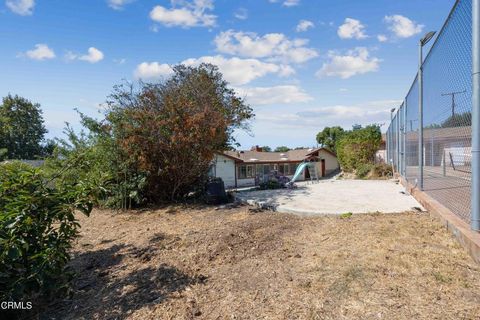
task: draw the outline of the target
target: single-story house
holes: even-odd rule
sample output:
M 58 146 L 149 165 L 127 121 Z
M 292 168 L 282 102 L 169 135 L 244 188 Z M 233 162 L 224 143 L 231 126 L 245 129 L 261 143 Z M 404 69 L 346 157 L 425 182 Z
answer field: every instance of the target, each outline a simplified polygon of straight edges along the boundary
M 249 151 L 227 151 L 221 154 L 217 154 L 212 162 L 210 173 L 211 177 L 220 177 L 224 182 L 226 188 L 237 188 L 257 185 L 263 181 L 269 175 L 271 171 L 276 171 L 280 174 L 292 178 L 299 164 L 305 161 L 315 162 L 317 172 L 320 178 L 339 170 L 339 164 L 336 155 L 332 152 L 324 148 L 291 150 L 286 152 L 264 152 L 258 146 Z M 307 168 L 298 180 L 303 180 L 311 178 Z

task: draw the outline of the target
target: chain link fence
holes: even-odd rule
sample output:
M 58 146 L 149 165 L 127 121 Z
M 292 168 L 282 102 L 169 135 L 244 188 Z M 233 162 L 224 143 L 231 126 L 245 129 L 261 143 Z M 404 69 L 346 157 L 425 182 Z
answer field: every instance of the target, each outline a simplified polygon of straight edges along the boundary
M 403 104 L 399 107 L 387 131 L 387 159 L 404 178 L 413 186 L 418 186 L 420 182 L 420 164 L 423 164 L 423 190 L 467 222 L 470 223 L 471 165 L 471 140 L 472 77 L 472 0 L 458 0 L 431 48 L 423 63 L 423 139 L 421 143 L 423 147 L 423 159 L 419 159 L 419 133 L 420 129 L 419 104 L 419 78 L 418 74 L 412 84 Z

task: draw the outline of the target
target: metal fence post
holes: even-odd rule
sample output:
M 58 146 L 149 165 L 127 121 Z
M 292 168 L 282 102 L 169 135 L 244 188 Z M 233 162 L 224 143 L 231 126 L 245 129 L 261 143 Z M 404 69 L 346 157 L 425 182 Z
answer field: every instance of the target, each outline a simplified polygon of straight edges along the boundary
M 389 153 L 389 147 L 390 131 L 390 124 L 388 128 L 387 127 L 386 136 L 386 149 L 385 160 L 388 165 Z
M 471 228 L 476 231 L 480 231 L 480 0 L 472 0 L 472 69 L 473 67 L 472 74 L 473 88 L 472 95 L 472 177 L 471 181 L 472 185 L 471 190 Z
M 397 131 L 396 135 L 397 137 L 397 142 L 396 149 L 395 151 L 397 155 L 396 160 L 397 158 L 397 171 L 400 175 L 401 173 L 401 169 L 400 150 L 400 142 L 401 144 L 400 136 L 401 138 L 400 129 L 400 109 L 398 109 L 396 119 L 397 125 L 396 123 Z
M 406 177 L 406 173 L 407 161 L 406 153 L 407 135 L 407 101 L 405 98 L 404 103 L 404 109 L 403 107 L 404 113 L 404 129 L 403 134 L 404 132 L 403 147 L 403 176 Z
M 423 190 L 423 65 L 422 67 L 423 61 L 423 46 L 420 40 L 419 47 L 419 69 L 418 73 L 419 103 L 419 117 L 418 121 L 419 125 L 418 148 L 418 168 L 419 172 L 418 185 L 420 190 Z

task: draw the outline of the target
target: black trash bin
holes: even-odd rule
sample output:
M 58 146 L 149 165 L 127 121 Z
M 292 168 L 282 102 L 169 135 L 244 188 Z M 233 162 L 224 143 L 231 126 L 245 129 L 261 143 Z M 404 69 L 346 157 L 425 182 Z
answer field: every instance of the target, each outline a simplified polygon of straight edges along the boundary
M 224 183 L 222 179 L 220 178 L 216 178 L 207 182 L 206 189 L 206 200 L 207 204 L 211 204 L 215 205 L 222 204 L 226 203 L 228 200 L 225 190 Z

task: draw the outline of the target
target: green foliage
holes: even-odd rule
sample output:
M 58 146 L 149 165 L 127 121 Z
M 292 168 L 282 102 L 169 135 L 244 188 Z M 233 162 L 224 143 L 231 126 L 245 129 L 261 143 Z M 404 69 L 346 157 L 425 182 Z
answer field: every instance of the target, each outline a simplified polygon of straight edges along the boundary
M 362 179 L 367 177 L 367 176 L 372 170 L 374 166 L 373 164 L 369 163 L 363 163 L 359 165 L 356 170 L 357 177 L 361 178 Z
M 67 274 L 64 269 L 69 258 L 68 251 L 71 242 L 77 234 L 78 224 L 73 213 L 78 210 L 88 215 L 92 209 L 94 196 L 90 185 L 83 183 L 72 185 L 64 184 L 59 188 L 54 188 L 41 171 L 19 162 L 12 162 L 0 165 L 0 301 L 24 301 L 39 294 L 46 295 L 54 294 L 64 287 Z
M 0 148 L 0 161 L 2 161 L 6 159 L 7 158 L 8 150 L 5 148 Z
M 270 181 L 260 183 L 259 186 L 261 190 L 269 190 L 278 189 L 282 187 L 280 183 L 278 181 L 274 180 L 268 180 Z
M 145 195 L 149 202 L 159 202 L 184 200 L 189 193 L 204 187 L 208 176 L 208 170 L 215 153 L 229 149 L 236 144 L 233 133 L 238 129 L 248 129 L 248 120 L 253 117 L 252 110 L 242 99 L 237 96 L 234 90 L 228 87 L 217 67 L 209 64 L 202 64 L 197 67 L 175 66 L 173 75 L 164 82 L 153 84 L 140 84 L 138 90 L 129 86 L 118 86 L 108 101 L 109 109 L 107 113 L 105 124 L 110 127 L 117 146 L 128 155 L 127 162 L 131 163 L 135 171 L 148 173 L 145 189 Z
M 368 164 L 373 164 L 376 151 L 379 149 L 381 142 L 381 133 L 379 125 L 370 125 L 363 128 L 357 128 L 353 130 L 345 132 L 337 143 L 336 150 L 337 156 L 343 171 L 350 172 L 357 170 L 361 165 Z
M 393 171 L 392 166 L 385 163 L 377 163 L 379 164 L 375 164 L 372 170 L 372 175 L 375 177 L 379 178 L 383 178 L 392 177 L 393 175 Z
M 343 128 L 339 126 L 334 126 L 336 127 L 325 127 L 322 131 L 317 134 L 316 138 L 317 142 L 323 146 L 331 151 L 336 152 L 336 147 L 337 143 L 341 138 L 344 134 L 345 132 Z
M 443 122 L 442 121 L 441 127 L 445 128 L 448 127 L 456 127 L 467 126 L 471 126 L 471 112 L 467 112 L 463 113 L 457 114 L 452 115 Z
M 385 178 L 392 177 L 393 175 L 392 167 L 390 165 L 383 163 L 374 164 L 372 163 L 365 163 L 359 165 L 356 170 L 356 174 L 358 178 L 363 179 L 380 179 Z
M 347 212 L 340 215 L 341 220 L 342 219 L 348 219 L 352 217 L 353 213 L 351 212 Z
M 53 155 L 57 146 L 57 144 L 55 140 L 47 139 L 41 147 L 41 153 L 38 155 L 42 158 L 46 158 L 49 157 Z
M 273 151 L 278 152 L 287 152 L 291 150 L 291 149 L 285 146 L 279 146 Z
M 267 146 L 262 146 L 261 148 L 263 152 L 272 152 L 272 151 L 271 147 Z
M 0 106 L 0 149 L 6 149 L 0 157 L 10 159 L 34 159 L 44 153 L 41 143 L 47 131 L 44 126 L 41 109 L 39 104 L 35 104 L 23 97 L 9 95 L 3 98 L 3 102 Z
M 101 206 L 119 209 L 130 208 L 144 204 L 146 200 L 143 191 L 146 185 L 147 173 L 137 171 L 134 162 L 125 151 L 117 145 L 116 137 L 112 132 L 111 127 L 106 125 L 79 112 L 82 126 L 87 130 L 77 134 L 68 124 L 65 129 L 66 139 L 60 140 L 52 156 L 47 159 L 44 167 L 48 175 L 56 177 L 51 181 L 57 185 L 87 182 L 93 186 L 97 193 L 97 203 Z
M 236 144 L 233 133 L 237 129 L 248 129 L 247 120 L 253 116 L 251 108 L 230 89 L 214 65 L 203 64 L 197 67 L 175 66 L 173 75 L 165 81 L 153 84 L 139 83 L 138 87 L 127 83 L 115 87 L 107 102 L 108 106 L 104 120 L 98 121 L 81 114 L 83 127 L 87 130 L 77 134 L 67 126 L 66 132 L 69 139 L 60 142 L 54 156 L 47 163 L 48 173 L 62 172 L 63 181 L 73 182 L 88 181 L 101 191 L 99 199 L 101 204 L 109 207 L 128 208 L 141 205 L 147 202 L 154 203 L 183 200 L 191 193 L 204 189 L 208 174 L 208 170 L 215 153 L 232 148 Z
M 448 117 L 448 118 L 439 124 L 440 123 L 433 123 L 426 126 L 425 125 L 425 129 L 438 129 L 443 128 L 456 127 L 471 126 L 471 112 L 465 112 L 463 113 L 457 113 Z

